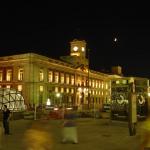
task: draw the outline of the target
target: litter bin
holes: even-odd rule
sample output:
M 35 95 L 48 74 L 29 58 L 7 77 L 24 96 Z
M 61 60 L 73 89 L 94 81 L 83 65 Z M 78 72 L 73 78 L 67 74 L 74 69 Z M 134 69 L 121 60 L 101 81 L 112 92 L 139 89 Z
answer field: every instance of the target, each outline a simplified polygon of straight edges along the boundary
M 65 143 L 70 142 L 74 144 L 77 144 L 78 143 L 77 128 L 75 120 L 76 116 L 73 112 L 67 112 L 66 114 L 65 112 L 63 125 L 62 136 L 62 143 Z

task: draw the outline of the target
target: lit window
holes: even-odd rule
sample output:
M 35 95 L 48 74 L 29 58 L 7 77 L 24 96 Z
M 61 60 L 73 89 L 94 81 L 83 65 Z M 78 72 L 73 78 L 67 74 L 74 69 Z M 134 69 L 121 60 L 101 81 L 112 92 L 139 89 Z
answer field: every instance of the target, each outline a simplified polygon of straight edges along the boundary
M 97 90 L 96 92 L 96 96 L 98 94 Z
M 62 86 L 61 91 L 61 93 L 64 93 L 64 88 Z
M 127 84 L 127 80 L 122 80 L 123 85 L 124 84 Z
M 100 90 L 99 92 L 99 96 L 101 94 Z
M 74 93 L 74 89 L 71 89 L 71 93 L 73 94 Z
M 98 86 L 98 81 L 96 79 L 96 89 Z
M 77 78 L 77 85 L 81 86 L 81 77 L 79 75 Z
M 83 53 L 85 50 L 85 48 L 83 47 L 81 49 Z
M 103 90 L 102 92 L 102 97 L 103 95 Z
M 55 87 L 55 92 L 58 92 L 58 87 Z
M 91 86 L 91 79 L 89 79 L 89 86 Z
M 94 89 L 92 92 L 93 96 L 95 92 L 94 93 Z
M 70 75 L 66 74 L 66 84 L 69 84 L 69 76 Z
M 69 88 L 66 88 L 66 93 L 69 93 Z
M 18 85 L 18 91 L 22 91 L 22 85 Z
M 8 85 L 6 87 L 7 89 L 11 89 L 9 88 L 12 86 Z
M 23 79 L 23 69 L 19 69 L 18 72 L 18 80 L 22 81 Z
M 44 79 L 44 74 L 43 69 L 40 69 L 40 81 L 43 81 Z
M 78 88 L 78 91 L 81 92 L 82 92 L 82 88 Z
M 8 70 L 7 71 L 6 80 L 9 81 L 13 80 L 12 79 L 12 70 L 10 69 Z
M 102 90 L 104 87 L 104 83 L 102 81 Z
M 93 79 L 92 81 L 92 87 L 96 86 L 95 85 L 95 83 Z
M 72 74 L 71 79 L 71 85 L 74 85 L 74 76 Z
M 116 84 L 119 84 L 121 82 L 118 80 L 117 79 Z
M 99 88 L 101 88 L 101 82 L 99 80 Z
M 64 81 L 64 73 L 61 73 L 61 82 L 63 85 Z
M 106 82 L 106 89 L 108 89 L 108 84 Z
M 53 80 L 53 73 L 54 72 L 50 71 L 48 73 L 48 82 L 52 82 Z
M 58 83 L 59 81 L 59 73 L 57 72 L 55 72 L 55 83 Z
M 44 89 L 43 86 L 40 86 L 40 92 L 43 92 Z
M 3 71 L 0 71 L 0 81 L 4 80 L 3 79 Z

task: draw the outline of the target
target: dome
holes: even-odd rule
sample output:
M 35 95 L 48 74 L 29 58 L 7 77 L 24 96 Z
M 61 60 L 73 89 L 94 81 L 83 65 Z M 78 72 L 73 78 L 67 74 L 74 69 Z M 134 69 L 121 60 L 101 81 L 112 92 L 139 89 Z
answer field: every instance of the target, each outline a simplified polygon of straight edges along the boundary
M 14 89 L 2 88 L 0 88 L 0 110 L 4 109 L 3 108 L 3 105 L 7 105 L 7 108 L 12 111 L 22 111 L 26 109 L 26 107 L 24 103 L 24 99 L 20 92 Z

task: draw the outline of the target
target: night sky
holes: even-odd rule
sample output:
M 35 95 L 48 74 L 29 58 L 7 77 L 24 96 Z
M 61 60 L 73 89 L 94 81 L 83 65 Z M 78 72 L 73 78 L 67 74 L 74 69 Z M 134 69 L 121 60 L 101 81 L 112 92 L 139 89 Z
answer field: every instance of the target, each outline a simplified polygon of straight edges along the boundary
M 62 6 L 62 4 L 54 5 L 40 5 L 36 7 L 35 4 L 28 3 L 17 7 L 5 7 L 0 10 L 0 56 L 25 53 L 28 52 L 33 52 L 53 58 L 59 58 L 59 56 L 68 55 L 70 51 L 70 41 L 76 38 L 77 39 L 85 40 L 87 43 L 87 48 L 90 49 L 90 66 L 93 70 L 110 72 L 112 66 L 121 65 L 124 76 L 131 76 L 146 77 L 150 78 L 150 61 L 149 57 L 150 45 L 150 11 L 146 8 L 127 5 L 117 6 L 105 6 L 95 3 L 83 4 L 75 1 L 68 5 Z M 115 36 L 119 40 L 116 42 L 112 41 Z

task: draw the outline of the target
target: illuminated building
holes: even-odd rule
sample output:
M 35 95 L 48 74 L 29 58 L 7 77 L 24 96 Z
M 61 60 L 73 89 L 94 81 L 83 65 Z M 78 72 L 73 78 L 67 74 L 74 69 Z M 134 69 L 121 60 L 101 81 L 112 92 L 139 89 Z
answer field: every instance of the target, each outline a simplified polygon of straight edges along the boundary
M 12 88 L 16 89 L 21 92 L 24 98 L 25 102 L 28 107 L 35 105 L 42 106 L 46 105 L 47 99 L 51 105 L 78 106 L 78 108 L 82 107 L 82 109 L 87 107 L 91 108 L 95 108 L 102 109 L 103 104 L 105 101 L 110 99 L 110 82 L 109 75 L 99 72 L 92 70 L 88 68 L 89 64 L 88 60 L 86 57 L 86 41 L 73 40 L 71 43 L 70 56 L 61 56 L 61 60 L 57 60 L 33 53 L 20 54 L 16 55 L 0 57 L 0 87 L 7 88 Z
M 137 112 L 137 117 L 140 118 L 146 117 L 148 115 L 149 101 L 148 92 L 149 94 L 149 79 L 145 78 L 133 77 L 123 77 L 121 78 L 112 79 L 111 82 L 111 109 L 112 119 L 127 119 L 129 104 L 131 91 L 134 91 L 136 94 L 136 104 L 134 105 L 134 109 L 135 107 Z M 133 83 L 133 87 L 131 89 L 131 83 Z

